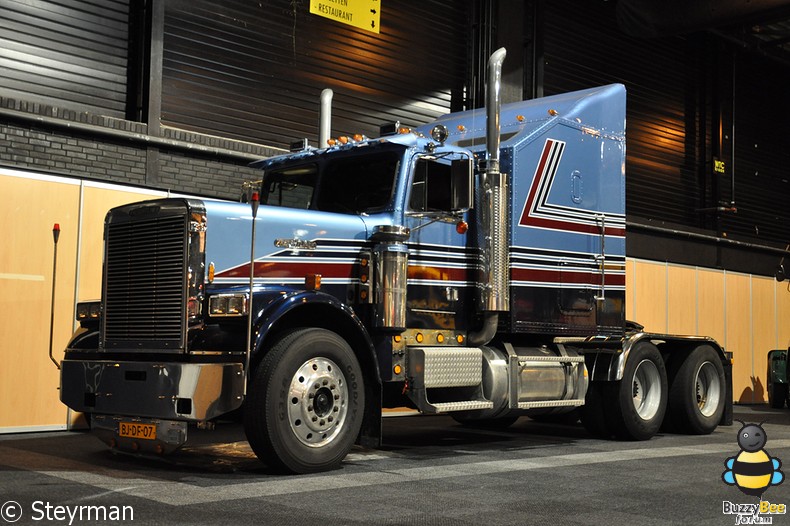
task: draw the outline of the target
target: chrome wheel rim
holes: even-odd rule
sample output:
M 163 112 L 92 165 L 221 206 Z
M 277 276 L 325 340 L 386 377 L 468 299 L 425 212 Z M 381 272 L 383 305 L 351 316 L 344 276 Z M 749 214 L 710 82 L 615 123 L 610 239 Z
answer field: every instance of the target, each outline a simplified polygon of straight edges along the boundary
M 339 366 L 331 360 L 323 357 L 309 360 L 298 369 L 291 380 L 287 403 L 290 428 L 300 442 L 310 447 L 321 447 L 327 445 L 338 436 L 346 420 L 348 404 L 348 390 L 345 378 Z
M 635 410 L 641 419 L 645 420 L 650 420 L 658 413 L 661 401 L 661 384 L 659 371 L 655 363 L 649 360 L 643 360 L 637 366 L 634 372 L 632 387 L 632 398 Z
M 718 373 L 714 364 L 706 360 L 696 371 L 694 385 L 695 391 L 694 395 L 699 409 L 702 415 L 706 417 L 710 417 L 715 413 L 719 406 L 721 398 L 721 383 Z

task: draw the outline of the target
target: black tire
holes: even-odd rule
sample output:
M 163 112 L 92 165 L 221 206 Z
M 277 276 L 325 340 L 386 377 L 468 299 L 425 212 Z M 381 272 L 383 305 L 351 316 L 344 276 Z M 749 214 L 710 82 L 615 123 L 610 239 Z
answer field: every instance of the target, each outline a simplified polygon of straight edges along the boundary
M 784 407 L 788 397 L 788 386 L 785 384 L 773 383 L 769 383 L 767 391 L 768 391 L 768 395 L 769 403 L 771 408 L 780 409 Z
M 657 433 L 665 416 L 667 404 L 667 375 L 662 357 L 656 346 L 648 342 L 640 342 L 629 352 L 622 380 L 606 385 L 605 401 L 607 409 L 605 414 L 609 428 L 617 438 L 624 440 L 647 440 Z
M 452 418 L 461 425 L 472 428 L 494 430 L 500 430 L 508 428 L 518 420 L 519 416 L 509 416 L 494 418 L 476 418 L 465 416 L 461 414 L 451 414 Z
M 313 473 L 337 468 L 354 444 L 361 427 L 364 411 L 364 385 L 361 367 L 353 351 L 346 341 L 332 331 L 316 328 L 306 328 L 287 333 L 274 344 L 253 373 L 245 406 L 244 423 L 245 432 L 252 449 L 261 460 L 276 470 L 297 473 Z
M 605 382 L 591 381 L 588 388 L 585 399 L 585 405 L 582 406 L 580 415 L 582 424 L 590 434 L 598 438 L 610 438 L 612 434 L 607 422 L 604 405 L 604 392 L 608 384 Z
M 710 434 L 719 425 L 725 408 L 726 386 L 724 369 L 718 353 L 710 345 L 700 345 L 679 363 L 672 363 L 672 377 L 669 393 L 667 413 L 668 427 L 674 431 L 690 434 Z

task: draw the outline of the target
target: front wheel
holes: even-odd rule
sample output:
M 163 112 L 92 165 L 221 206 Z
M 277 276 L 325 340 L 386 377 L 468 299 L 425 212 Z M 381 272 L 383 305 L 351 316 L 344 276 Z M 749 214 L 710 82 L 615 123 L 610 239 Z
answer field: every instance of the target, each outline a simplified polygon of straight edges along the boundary
M 646 440 L 657 434 L 665 415 L 667 404 L 667 375 L 662 357 L 656 346 L 648 342 L 640 342 L 629 352 L 622 380 L 604 387 L 609 388 L 607 417 L 609 428 L 618 438 L 628 440 Z
M 310 473 L 337 468 L 352 447 L 361 428 L 364 410 L 364 387 L 362 373 L 359 363 L 348 343 L 335 333 L 320 328 L 307 328 L 291 332 L 280 338 L 263 358 L 253 375 L 245 406 L 244 425 L 248 440 L 253 450 L 262 461 L 278 470 L 296 473 Z

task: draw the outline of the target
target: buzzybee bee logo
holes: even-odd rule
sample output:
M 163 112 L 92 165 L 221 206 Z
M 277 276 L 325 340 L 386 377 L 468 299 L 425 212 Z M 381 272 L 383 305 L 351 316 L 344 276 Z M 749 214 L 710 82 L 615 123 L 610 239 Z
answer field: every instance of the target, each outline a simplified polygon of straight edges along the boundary
M 721 476 L 725 484 L 736 487 L 745 495 L 759 498 L 759 503 L 742 504 L 723 501 L 723 513 L 736 516 L 736 524 L 772 524 L 774 515 L 782 515 L 786 513 L 786 504 L 772 503 L 763 499 L 763 494 L 772 486 L 777 486 L 783 483 L 785 474 L 780 470 L 782 463 L 778 458 L 774 458 L 764 449 L 767 442 L 767 435 L 761 424 L 739 422 L 742 426 L 738 432 L 737 441 L 741 451 L 736 455 L 725 460 L 726 469 Z
M 764 448 L 767 442 L 767 436 L 761 424 L 749 424 L 739 421 L 743 427 L 739 430 L 737 440 L 741 450 L 739 454 L 726 460 L 725 465 L 727 469 L 722 475 L 723 482 L 729 485 L 734 485 L 746 495 L 761 497 L 768 487 L 782 484 L 785 475 L 780 471 L 781 461 L 776 458 L 772 458 Z

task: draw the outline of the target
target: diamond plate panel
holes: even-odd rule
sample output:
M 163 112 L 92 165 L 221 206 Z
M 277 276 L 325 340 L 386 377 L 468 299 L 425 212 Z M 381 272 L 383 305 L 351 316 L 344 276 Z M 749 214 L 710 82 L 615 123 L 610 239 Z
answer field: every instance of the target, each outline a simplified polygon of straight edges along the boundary
M 436 347 L 410 349 L 411 372 L 418 382 L 422 375 L 422 387 L 429 388 L 476 386 L 482 382 L 482 353 L 480 349 L 474 348 L 453 348 Z

